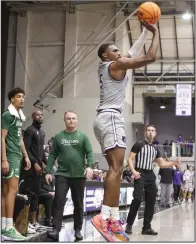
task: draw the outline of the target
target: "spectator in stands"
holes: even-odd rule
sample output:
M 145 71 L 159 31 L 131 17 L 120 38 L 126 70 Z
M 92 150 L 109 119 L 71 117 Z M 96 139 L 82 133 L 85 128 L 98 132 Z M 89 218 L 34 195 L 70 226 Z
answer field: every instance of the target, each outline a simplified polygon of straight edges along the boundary
M 178 143 L 182 143 L 183 141 L 183 139 L 181 135 L 178 135 L 177 141 Z
M 180 167 L 176 167 L 173 172 L 173 179 L 174 195 L 174 202 L 175 204 L 180 203 L 180 199 L 179 199 L 181 187 L 183 180 L 183 174 L 180 169 Z
M 194 186 L 193 185 L 194 179 L 193 181 L 194 173 L 191 166 L 187 165 L 187 171 L 186 169 L 183 175 L 184 189 L 183 203 L 185 203 L 187 198 L 188 198 L 188 203 L 190 203 L 193 201 L 191 200 Z M 188 197 L 187 195 L 188 193 Z
M 169 155 L 169 143 L 167 139 L 163 145 L 164 145 L 163 149 L 164 147 L 164 153 L 165 157 L 168 157 Z
M 195 167 L 194 166 L 192 167 L 193 173 L 193 188 L 192 201 L 194 201 L 195 197 Z
M 193 145 L 194 141 L 192 137 L 193 136 L 190 136 L 188 142 L 188 156 L 192 157 L 193 155 Z
M 159 172 L 159 174 L 161 177 L 161 182 L 160 180 L 161 186 L 161 206 L 163 207 L 170 208 L 172 203 L 171 201 L 173 190 L 173 167 L 169 167 L 171 168 L 161 168 Z M 169 161 L 169 159 L 166 159 L 166 161 Z
M 159 145 L 159 141 L 155 138 L 153 142 L 154 145 Z
M 54 139 L 48 160 L 45 179 L 48 184 L 52 179 L 51 171 L 56 159 L 58 160 L 58 166 L 57 170 L 55 174 L 55 196 L 53 206 L 53 221 L 54 227 L 53 231 L 49 233 L 49 237 L 58 242 L 62 222 L 64 209 L 66 198 L 69 188 L 71 189 L 73 203 L 74 205 L 74 224 L 75 236 L 76 240 L 82 240 L 83 238 L 81 232 L 83 221 L 83 203 L 85 183 L 85 178 L 92 178 L 93 172 L 91 167 L 94 162 L 92 147 L 90 142 L 87 136 L 82 132 L 77 129 L 77 117 L 76 113 L 72 111 L 69 111 L 64 113 L 65 129 L 57 134 Z
M 129 168 L 129 166 L 127 166 L 123 172 L 122 177 L 123 180 L 124 178 L 125 182 L 130 183 L 132 183 L 133 182 L 132 173 Z
M 95 181 L 100 182 L 101 180 L 101 178 L 99 176 L 99 170 L 97 169 L 93 169 L 93 176 L 92 180 Z
M 44 146 L 45 134 L 43 130 L 42 131 L 41 126 L 43 122 L 43 115 L 42 111 L 37 111 L 32 114 L 32 118 L 33 122 L 32 125 L 27 128 L 24 133 L 24 141 L 27 152 L 32 166 L 30 170 L 29 171 L 25 171 L 23 166 L 22 168 L 21 175 L 21 179 L 24 179 L 23 189 L 22 187 L 21 192 L 22 193 L 28 196 L 30 204 L 30 220 L 32 228 L 34 227 L 37 231 L 40 227 L 36 220 L 38 206 L 38 202 L 41 186 L 43 169 L 43 165 L 47 163 L 44 151 Z
M 183 145 L 180 145 L 183 143 L 183 139 L 181 135 L 179 135 L 177 139 L 177 156 L 180 157 L 178 156 L 183 156 Z

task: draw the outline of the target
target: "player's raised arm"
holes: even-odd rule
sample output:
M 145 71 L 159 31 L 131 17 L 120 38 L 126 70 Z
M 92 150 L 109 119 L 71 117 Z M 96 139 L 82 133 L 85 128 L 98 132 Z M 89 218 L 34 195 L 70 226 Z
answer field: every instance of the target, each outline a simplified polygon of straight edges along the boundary
M 144 21 L 142 23 L 147 29 L 153 33 L 153 35 L 152 42 L 148 51 L 146 55 L 143 55 L 138 57 L 132 58 L 122 57 L 120 58 L 115 62 L 110 65 L 110 71 L 116 71 L 123 70 L 140 68 L 154 62 L 156 60 L 156 56 L 158 48 L 159 40 L 159 36 L 157 27 Z

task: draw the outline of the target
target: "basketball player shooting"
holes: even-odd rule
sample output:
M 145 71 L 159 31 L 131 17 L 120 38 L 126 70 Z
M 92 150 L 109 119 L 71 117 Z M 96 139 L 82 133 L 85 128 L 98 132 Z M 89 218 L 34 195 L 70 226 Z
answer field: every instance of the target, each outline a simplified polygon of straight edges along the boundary
M 97 109 L 97 116 L 94 122 L 94 133 L 101 146 L 102 152 L 105 156 L 109 166 L 109 169 L 104 184 L 104 197 L 101 214 L 94 216 L 91 221 L 94 226 L 108 242 L 122 241 L 126 242 L 130 240 L 122 227 L 122 222 L 119 217 L 119 200 L 121 176 L 123 168 L 123 164 L 126 147 L 126 140 L 124 124 L 122 114 L 124 104 L 125 92 L 128 79 L 126 72 L 129 69 L 134 69 L 143 67 L 154 62 L 155 61 L 159 43 L 158 30 L 155 26 L 143 20 L 142 19 L 143 30 L 140 37 L 128 52 L 128 57 L 121 57 L 118 47 L 112 44 L 105 44 L 101 45 L 98 51 L 98 55 L 102 61 L 99 66 L 98 73 L 100 81 L 100 103 Z M 147 39 L 148 30 L 153 34 L 151 45 L 146 55 L 138 56 Z

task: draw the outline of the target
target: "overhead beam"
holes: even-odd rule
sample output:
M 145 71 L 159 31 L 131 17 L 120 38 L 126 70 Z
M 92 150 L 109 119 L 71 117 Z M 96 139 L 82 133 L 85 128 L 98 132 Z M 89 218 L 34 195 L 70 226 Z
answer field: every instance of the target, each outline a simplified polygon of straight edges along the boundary
M 193 81 L 162 81 L 155 84 L 154 82 L 145 81 L 139 82 L 141 81 L 137 82 L 139 81 L 134 81 L 133 84 L 136 85 L 161 85 L 168 84 L 166 85 L 171 84 L 195 84 L 195 82 Z
M 179 59 L 179 55 L 178 44 L 177 29 L 176 22 L 176 18 L 177 17 L 173 16 L 174 24 L 175 39 L 176 47 L 176 51 L 177 59 Z M 177 62 L 177 73 L 179 76 L 179 62 Z
M 159 32 L 159 41 L 160 53 L 161 59 L 163 59 L 163 55 L 162 46 L 162 41 L 161 37 L 160 28 L 159 22 L 158 21 L 157 25 Z M 161 64 L 161 73 L 163 73 L 163 62 L 161 62 L 160 66 Z
M 170 58 L 172 59 L 168 58 L 169 59 L 165 58 L 163 59 L 156 59 L 155 63 L 156 62 L 160 62 L 169 63 L 177 62 L 190 63 L 194 63 L 195 61 L 195 59 L 182 59 Z
M 156 79 L 155 83 L 157 83 L 163 76 L 174 68 L 177 62 L 175 61 L 162 75 L 160 77 Z

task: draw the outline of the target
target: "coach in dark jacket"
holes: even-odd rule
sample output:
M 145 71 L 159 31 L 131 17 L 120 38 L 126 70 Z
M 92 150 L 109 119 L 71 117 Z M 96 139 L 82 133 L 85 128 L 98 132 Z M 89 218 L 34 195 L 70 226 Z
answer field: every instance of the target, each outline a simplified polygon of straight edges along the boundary
M 29 197 L 30 201 L 30 210 L 31 220 L 32 224 L 36 225 L 36 214 L 38 206 L 38 198 L 40 194 L 41 183 L 42 179 L 42 174 L 44 165 L 46 165 L 46 159 L 44 151 L 44 146 L 45 134 L 43 130 L 42 131 L 41 126 L 43 122 L 43 114 L 41 111 L 37 111 L 32 114 L 33 124 L 27 128 L 24 133 L 24 143 L 32 166 L 30 170 L 28 172 L 24 170 L 24 167 L 22 167 L 22 178 L 24 179 L 24 183 L 22 191 Z

